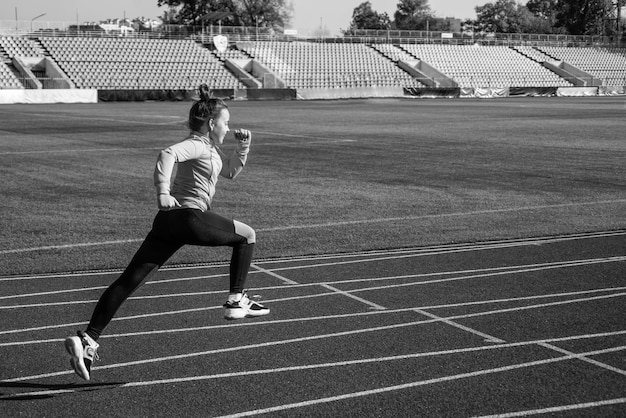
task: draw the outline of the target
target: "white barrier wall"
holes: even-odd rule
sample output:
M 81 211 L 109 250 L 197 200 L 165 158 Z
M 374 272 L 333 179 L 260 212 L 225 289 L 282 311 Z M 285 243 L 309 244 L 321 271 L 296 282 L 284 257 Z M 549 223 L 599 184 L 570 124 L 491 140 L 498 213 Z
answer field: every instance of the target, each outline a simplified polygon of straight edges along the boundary
M 317 88 L 297 89 L 297 95 L 298 99 L 308 100 L 325 99 L 337 99 L 360 98 L 373 98 L 396 97 L 404 97 L 404 92 L 402 87 L 364 87 L 360 88 L 356 88 Z
M 65 103 L 98 103 L 98 89 L 51 89 L 47 90 L 35 89 L 8 89 L 6 90 L 0 90 L 0 104 L 42 104 Z

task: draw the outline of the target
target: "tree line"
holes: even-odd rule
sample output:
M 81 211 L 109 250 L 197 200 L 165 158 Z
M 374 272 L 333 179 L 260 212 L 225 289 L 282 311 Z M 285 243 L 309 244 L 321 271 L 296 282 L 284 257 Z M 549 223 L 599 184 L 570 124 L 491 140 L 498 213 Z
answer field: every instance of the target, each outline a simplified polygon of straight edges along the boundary
M 620 26 L 624 27 L 624 20 L 618 25 L 618 1 L 620 6 L 626 5 L 626 0 L 529 0 L 524 4 L 515 0 L 498 0 L 475 7 L 477 19 L 466 19 L 462 25 L 464 31 L 492 33 L 528 33 L 586 35 L 605 35 L 614 36 Z M 366 1 L 354 8 L 350 29 L 368 29 L 427 30 L 442 31 L 449 30 L 449 22 L 436 16 L 431 10 L 428 0 L 399 0 L 393 21 L 386 12 L 380 13 L 372 9 L 371 2 Z
M 293 14 L 292 4 L 286 0 L 157 0 L 157 6 L 169 8 L 161 18 L 165 24 L 201 25 L 205 16 L 212 12 L 224 12 L 224 16 L 219 19 L 219 23 L 225 26 L 272 27 L 286 27 L 289 23 Z
M 520 33 L 552 33 L 578 35 L 606 35 L 613 36 L 619 31 L 617 4 L 624 5 L 626 0 L 529 0 L 525 3 L 515 0 L 498 0 L 475 7 L 476 19 L 469 19 L 463 22 L 463 30 L 475 32 Z M 158 6 L 168 8 L 162 19 L 166 24 L 201 25 L 204 17 L 210 12 L 227 12 L 219 21 L 223 26 L 238 26 L 282 28 L 289 26 L 293 13 L 292 3 L 288 0 L 157 0 Z M 381 29 L 446 31 L 450 29 L 448 20 L 437 17 L 431 9 L 428 0 L 398 0 L 397 7 L 392 19 L 386 12 L 379 13 L 373 9 L 370 1 L 363 2 L 355 8 L 347 31 L 358 29 Z

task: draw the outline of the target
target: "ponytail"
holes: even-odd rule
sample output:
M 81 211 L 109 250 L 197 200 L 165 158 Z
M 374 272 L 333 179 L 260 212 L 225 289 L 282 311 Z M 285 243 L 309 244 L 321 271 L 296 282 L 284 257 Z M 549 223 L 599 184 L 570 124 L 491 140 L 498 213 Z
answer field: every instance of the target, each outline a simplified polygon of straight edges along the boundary
M 188 125 L 190 129 L 196 131 L 200 130 L 205 123 L 211 119 L 216 119 L 222 110 L 228 108 L 224 101 L 218 98 L 214 98 L 212 92 L 206 84 L 201 84 L 198 89 L 200 100 L 194 103 L 190 110 L 189 114 Z

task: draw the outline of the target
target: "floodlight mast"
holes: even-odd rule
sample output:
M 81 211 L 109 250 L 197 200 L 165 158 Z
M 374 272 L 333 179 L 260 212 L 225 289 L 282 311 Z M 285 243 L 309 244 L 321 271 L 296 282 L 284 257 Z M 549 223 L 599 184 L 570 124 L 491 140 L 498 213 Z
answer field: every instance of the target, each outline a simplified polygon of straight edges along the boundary
M 622 29 L 621 14 L 621 7 L 624 2 L 624 0 L 617 0 L 616 10 L 617 18 L 617 47 L 621 47 L 622 36 L 622 32 L 623 28 Z
M 31 19 L 31 34 L 33 31 L 33 22 L 37 19 L 46 15 L 46 13 L 42 13 L 44 14 L 41 14 Z
M 612 29 L 616 31 L 614 33 L 616 38 L 615 41 L 617 47 L 621 47 L 622 35 L 623 27 L 622 29 L 621 14 L 621 6 L 626 4 L 626 0 L 611 0 L 606 2 L 604 22 L 611 22 L 610 25 L 604 25 L 604 35 L 610 35 L 612 30 Z M 612 22 L 615 21 L 615 24 Z

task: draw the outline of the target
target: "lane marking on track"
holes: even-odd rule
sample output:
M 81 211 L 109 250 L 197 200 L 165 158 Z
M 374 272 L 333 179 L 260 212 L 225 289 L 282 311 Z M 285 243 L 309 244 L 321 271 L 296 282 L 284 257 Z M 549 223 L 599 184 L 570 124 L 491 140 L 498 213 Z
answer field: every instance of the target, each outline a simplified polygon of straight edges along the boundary
M 408 312 L 417 309 L 441 309 L 515 302 L 548 298 L 585 295 L 626 289 L 625 287 L 562 293 L 490 300 L 427 306 L 372 311 L 355 313 L 295 318 L 280 320 L 271 320 L 219 325 L 210 325 L 198 327 L 178 328 L 127 333 L 109 334 L 100 337 L 103 339 L 179 333 L 212 330 L 239 327 L 249 327 L 273 325 L 289 323 L 298 323 L 336 319 L 341 319 L 381 314 L 392 314 Z M 19 341 L 4 343 L 0 343 L 0 347 L 9 346 L 40 344 L 61 342 L 65 339 L 39 339 L 28 341 Z M 67 328 L 74 326 L 86 325 L 85 321 L 80 323 L 64 324 L 47 327 L 43 329 Z M 21 329 L 0 332 L 0 334 L 18 333 L 26 330 Z M 204 310 L 213 310 L 220 309 L 221 305 L 201 309 Z M 334 293 L 327 293 L 322 296 L 336 295 Z M 438 321 L 442 321 L 446 318 L 439 317 Z M 290 297 L 282 300 L 292 300 Z
M 286 284 L 293 285 L 297 285 L 298 283 L 285 277 L 274 272 L 270 270 L 267 270 L 261 267 L 257 264 L 252 262 L 251 266 L 255 269 L 260 272 L 271 276 L 277 278 Z
M 614 347 L 577 354 L 573 356 L 567 355 L 559 357 L 521 363 L 500 367 L 412 382 L 404 384 L 350 393 L 346 394 L 265 408 L 228 415 L 228 417 L 241 417 L 289 410 L 319 404 L 401 390 L 491 374 L 555 363 L 570 360 L 579 356 L 587 357 L 617 352 L 626 350 L 626 346 Z M 238 377 L 245 377 L 295 371 L 301 371 L 324 368 L 342 367 L 387 361 L 395 361 L 445 355 L 523 346 L 536 344 L 540 341 L 527 341 L 527 342 L 472 348 L 423 353 L 377 358 L 373 358 L 340 362 L 287 367 L 273 369 L 255 370 L 232 373 L 155 380 L 151 381 L 129 382 L 116 387 L 121 388 L 144 387 L 159 385 L 219 379 L 232 379 Z M 58 390 L 34 391 L 0 396 L 0 400 L 26 396 L 42 396 L 58 394 L 79 392 L 81 389 L 62 389 Z M 1 382 L 15 382 L 20 380 L 12 379 Z
M 570 360 L 568 356 L 563 357 L 516 364 L 507 366 L 448 376 L 381 388 L 357 392 L 306 401 L 253 410 L 222 416 L 217 418 L 237 418 L 285 411 L 320 404 L 386 393 L 428 385 L 493 374 L 554 363 Z M 601 350 L 585 353 L 582 355 L 596 355 L 625 350 L 626 346 L 623 346 L 605 350 Z
M 534 415 L 539 415 L 562 412 L 593 408 L 615 405 L 626 403 L 626 398 L 614 398 L 616 399 L 602 400 L 598 401 L 575 404 L 564 405 L 539 409 L 521 411 L 497 414 L 493 415 L 485 415 L 474 417 L 477 418 L 505 418 L 524 417 Z
M 365 299 L 357 296 L 348 291 L 343 291 L 337 288 L 327 284 L 321 284 L 321 287 L 325 288 L 337 294 L 345 296 L 349 298 L 365 304 L 376 310 L 387 310 L 385 307 Z
M 419 285 L 423 285 L 447 282 L 482 278 L 550 269 L 595 264 L 600 261 L 596 260 L 588 261 L 583 263 L 578 261 L 574 263 L 551 265 L 517 270 L 498 271 L 497 273 L 475 274 L 465 276 L 406 283 L 398 284 L 385 284 L 387 285 L 355 289 L 346 293 L 353 293 Z M 441 273 L 395 276 L 384 278 L 376 278 L 302 284 L 290 285 L 294 287 L 313 287 L 325 285 L 334 285 L 342 283 L 369 282 L 375 281 L 422 277 L 441 274 Z M 113 320 L 117 321 L 149 317 L 173 315 L 217 309 L 220 307 L 210 306 L 211 307 L 194 308 L 175 311 L 167 311 L 128 317 L 118 317 Z M 5 331 L 0 331 L 0 334 L 26 332 L 37 330 L 50 329 L 66 326 L 75 326 L 84 324 L 80 323 L 56 325 Z M 132 300 L 168 298 L 173 295 L 153 295 L 151 296 L 138 296 L 128 298 Z M 52 291 L 50 292 L 39 292 L 35 294 L 28 294 L 28 296 L 40 296 L 63 293 L 67 291 Z M 335 292 L 300 296 L 300 299 L 326 296 L 336 294 Z M 32 307 L 33 303 L 29 305 L 2 306 L 0 309 L 19 309 L 23 307 Z M 35 306 L 51 306 L 68 304 L 65 302 L 56 302 L 45 304 L 35 304 Z M 210 292 L 196 292 L 192 295 L 221 294 L 220 290 Z M 0 299 L 13 299 L 17 297 L 26 297 L 26 295 L 3 296 Z M 257 288 L 258 291 L 285 288 L 281 287 L 271 287 Z M 266 300 L 266 302 L 273 302 L 292 299 L 291 298 L 281 299 Z M 91 287 L 90 289 L 102 290 L 107 286 Z M 612 262 L 616 260 L 610 259 L 601 262 Z M 189 296 L 189 293 L 184 293 L 180 296 Z M 82 290 L 73 288 L 72 292 Z M 623 288 L 611 288 L 616 291 Z M 618 261 L 623 261 L 620 257 Z M 450 272 L 454 274 L 459 272 Z
M 192 353 L 132 361 L 96 367 L 92 369 L 109 369 L 179 360 L 187 360 L 191 358 L 200 357 L 220 353 L 261 348 L 328 339 L 405 328 L 440 322 L 441 319 L 430 319 L 382 326 L 309 336 L 282 340 L 278 340 L 244 346 L 238 346 Z M 607 295 L 526 306 L 513 308 L 509 308 L 450 316 L 441 318 L 447 320 L 453 320 L 480 317 L 547 307 L 558 306 L 575 303 L 594 301 L 626 296 L 626 292 L 618 294 Z M 74 371 L 62 371 L 29 376 L 25 376 L 3 381 L 22 381 L 70 374 Z
M 272 268 L 272 272 L 314 267 L 336 266 L 336 265 L 367 262 L 376 262 L 384 260 L 391 260 L 400 258 L 417 257 L 475 251 L 483 251 L 493 249 L 501 249 L 541 245 L 575 240 L 601 238 L 626 235 L 626 231 L 613 231 L 610 232 L 568 236 L 556 236 L 552 238 L 547 238 L 497 241 L 474 244 L 448 245 L 411 249 L 372 252 L 368 251 L 356 253 L 292 258 L 254 262 L 258 265 L 265 263 L 292 263 L 302 261 L 312 261 L 336 258 L 342 259 L 351 258 L 359 258 L 354 260 L 326 263 L 315 263 L 311 265 L 295 266 L 284 268 Z M 95 272 L 34 275 L 24 276 L 0 277 L 0 282 L 5 281 L 28 280 L 50 278 L 56 278 L 92 276 L 102 274 L 120 274 L 122 270 L 112 271 L 108 270 L 101 273 Z M 179 267 L 166 267 L 161 271 L 172 271 L 227 266 L 227 263 L 207 266 Z M 166 279 L 147 283 L 168 283 Z M 373 258 L 363 259 L 365 255 Z M 131 242 L 131 239 L 124 242 Z M 185 279 L 175 279 L 171 281 Z
M 538 345 L 563 354 L 573 356 L 580 360 L 605 369 L 609 371 L 617 373 L 626 376 L 626 371 L 599 361 L 588 358 L 587 357 L 556 346 L 548 343 L 543 342 L 538 344 Z
M 307 224 L 286 226 L 265 228 L 257 228 L 257 232 L 272 232 L 307 229 L 328 228 L 361 224 L 369 224 L 429 219 L 470 216 L 498 213 L 505 213 L 571 207 L 611 204 L 622 204 L 626 203 L 626 199 L 616 200 L 592 202 L 586 202 L 552 205 L 547 205 L 499 209 L 441 214 L 386 218 L 368 219 L 349 221 L 344 221 L 320 224 Z M 4 250 L 0 250 L 0 254 L 13 254 L 38 251 L 59 250 L 86 247 L 117 245 L 131 243 L 142 242 L 144 238 L 131 239 L 107 241 L 44 246 Z M 612 232 L 616 235 L 624 235 L 623 231 Z M 535 239 L 534 242 L 541 243 L 540 239 Z M 590 237 L 596 237 L 596 235 L 590 235 Z
M 506 275 L 582 266 L 626 261 L 626 256 L 604 258 L 576 260 L 558 262 L 476 269 L 444 272 L 426 273 L 359 279 L 354 279 L 308 283 L 294 283 L 290 287 L 294 288 L 311 287 L 321 285 L 333 285 L 351 283 L 362 283 L 403 279 L 422 278 L 463 274 L 467 275 L 454 277 L 398 284 L 388 284 L 381 287 L 371 287 L 353 290 L 349 292 L 371 291 L 386 288 L 422 285 Z M 31 297 L 36 297 L 105 289 L 109 286 L 94 286 L 80 288 L 0 296 L 0 300 L 7 300 Z M 180 281 L 202 280 L 223 277 L 224 274 L 206 276 L 199 276 L 147 282 L 145 285 L 155 285 Z M 158 295 L 133 297 L 130 299 L 167 298 L 174 295 Z M 284 286 L 257 287 L 256 290 L 271 290 L 284 288 Z M 196 292 L 191 294 L 199 295 L 221 293 L 220 291 L 207 292 Z M 320 265 L 316 263 L 305 268 L 315 268 L 321 266 L 328 266 L 329 264 Z M 179 296 L 189 296 L 189 293 L 183 293 Z M 273 269 L 272 272 L 287 269 Z M 329 265 L 338 265 L 344 263 L 337 263 Z M 371 262 L 380 260 L 367 260 Z M 293 268 L 304 268 L 301 266 Z
M 546 268 L 527 269 L 486 274 L 463 276 L 465 277 L 457 277 L 399 284 L 369 287 L 346 291 L 350 293 L 356 293 L 377 290 L 403 287 L 455 281 L 498 276 L 502 275 L 523 273 L 531 271 L 538 271 Z M 161 316 L 165 316 L 220 309 L 220 306 L 205 307 L 161 312 L 114 318 L 113 321 L 117 321 L 138 319 Z M 69 324 L 53 325 L 0 331 L 0 335 L 4 334 L 28 332 L 49 329 L 53 329 L 62 327 L 83 325 L 83 322 Z M 301 295 L 298 299 L 325 297 L 338 294 L 332 290 L 331 292 L 311 295 Z M 292 287 L 313 287 L 330 283 L 314 283 L 312 284 L 292 285 Z M 264 302 L 276 302 L 294 299 L 291 297 L 285 298 L 271 299 Z M 469 303 L 456 306 L 466 306 L 477 303 L 475 301 Z M 624 289 L 619 287 L 612 289 L 619 290 Z M 433 309 L 428 307 L 423 307 L 420 309 Z M 408 276 L 397 276 L 405 279 Z M 268 288 L 257 288 L 258 291 Z M 621 295 L 621 292 L 616 295 Z
M 506 341 L 501 339 L 479 331 L 475 329 L 468 327 L 458 323 L 425 311 L 426 310 L 420 309 L 415 309 L 414 311 L 430 318 L 449 325 L 462 330 L 479 336 L 483 338 L 485 342 L 492 343 L 496 343 L 500 344 L 502 343 L 506 343 Z

